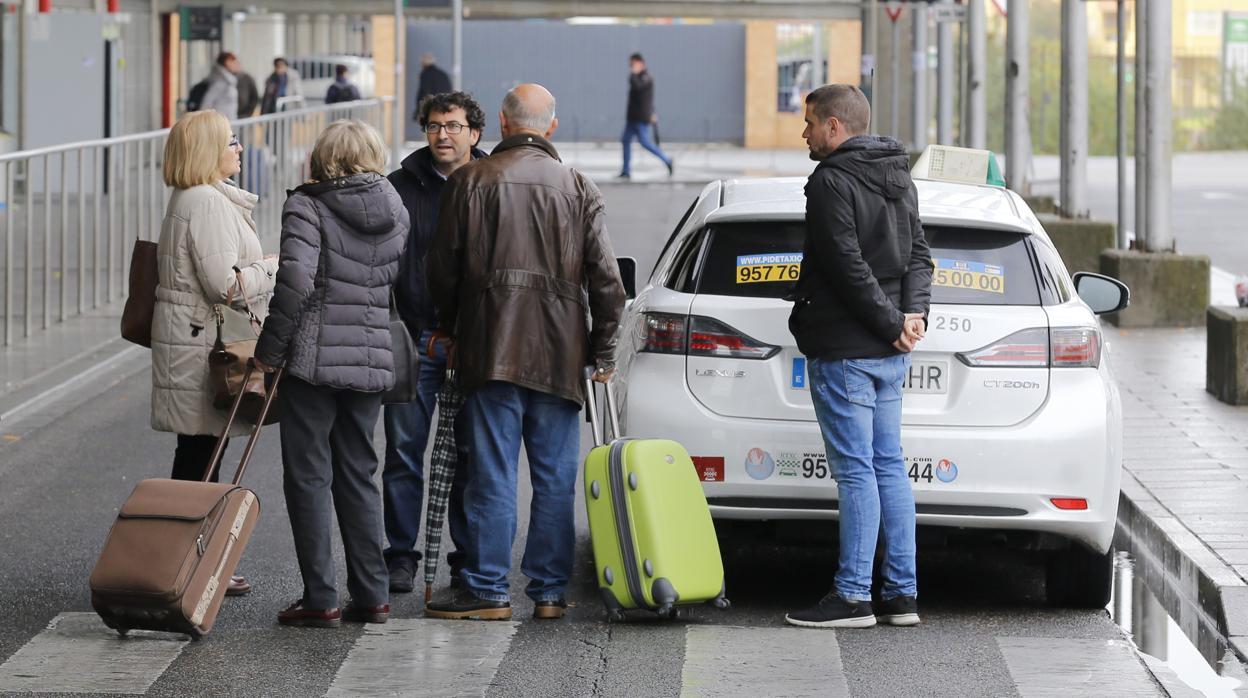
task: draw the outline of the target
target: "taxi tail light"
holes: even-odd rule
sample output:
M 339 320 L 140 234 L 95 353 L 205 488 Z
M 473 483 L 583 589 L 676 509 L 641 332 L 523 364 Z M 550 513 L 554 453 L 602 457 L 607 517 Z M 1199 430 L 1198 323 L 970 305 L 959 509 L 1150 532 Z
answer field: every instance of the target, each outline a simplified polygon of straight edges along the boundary
M 1057 508 L 1061 510 L 1076 511 L 1083 511 L 1088 509 L 1088 504 L 1086 499 L 1082 498 L 1051 498 L 1051 503 Z
M 643 343 L 640 351 L 645 352 L 667 354 L 684 354 L 686 350 L 688 320 L 687 316 L 665 313 L 644 313 L 643 318 Z
M 1030 328 L 1010 335 L 988 346 L 969 352 L 958 353 L 957 358 L 965 364 L 974 367 L 1021 367 L 1044 368 L 1049 366 L 1049 331 L 1045 328 Z
M 709 318 L 691 315 L 689 329 L 689 340 L 688 355 L 693 356 L 764 360 L 769 358 L 779 352 L 779 347 L 758 341 L 719 321 Z
M 1084 367 L 1095 368 L 1099 366 L 1102 340 L 1098 329 L 1087 327 L 1072 327 L 1070 328 L 1052 328 L 1051 333 L 1051 364 L 1053 368 Z

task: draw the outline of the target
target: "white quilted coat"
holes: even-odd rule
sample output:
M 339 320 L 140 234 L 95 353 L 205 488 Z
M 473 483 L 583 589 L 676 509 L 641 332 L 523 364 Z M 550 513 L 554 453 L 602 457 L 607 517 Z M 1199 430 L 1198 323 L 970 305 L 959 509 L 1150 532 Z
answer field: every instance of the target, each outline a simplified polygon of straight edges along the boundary
M 252 215 L 258 197 L 224 182 L 174 191 L 164 217 L 158 247 L 159 284 L 152 329 L 152 428 L 187 435 L 219 434 L 225 423 L 225 413 L 214 408 L 208 389 L 208 355 L 216 336 L 210 312 L 212 305 L 224 301 L 237 283 L 233 267 L 239 267 L 252 308 L 263 321 L 274 285 L 277 259 L 265 260 Z M 247 434 L 247 425 L 236 425 L 230 435 Z M 241 300 L 236 292 L 235 306 L 242 308 Z

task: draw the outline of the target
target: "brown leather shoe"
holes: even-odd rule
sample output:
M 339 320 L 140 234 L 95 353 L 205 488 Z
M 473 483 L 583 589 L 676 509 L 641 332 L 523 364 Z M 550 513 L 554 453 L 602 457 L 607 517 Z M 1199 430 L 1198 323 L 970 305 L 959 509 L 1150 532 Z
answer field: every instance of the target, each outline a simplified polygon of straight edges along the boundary
M 566 600 L 561 599 L 539 601 L 535 603 L 533 618 L 537 619 L 561 619 L 566 613 L 567 605 Z
M 342 613 L 338 608 L 322 609 L 308 609 L 303 607 L 303 600 L 301 599 L 277 615 L 279 624 L 290 626 L 332 628 L 340 626 L 342 618 Z
M 248 581 L 240 575 L 236 575 L 231 577 L 229 584 L 227 586 L 225 593 L 226 596 L 240 596 L 245 595 L 251 592 L 252 588 Z
M 349 622 L 353 622 L 383 624 L 387 622 L 391 605 L 387 604 L 371 607 L 358 607 L 354 605 L 348 605 L 342 612 L 342 620 Z

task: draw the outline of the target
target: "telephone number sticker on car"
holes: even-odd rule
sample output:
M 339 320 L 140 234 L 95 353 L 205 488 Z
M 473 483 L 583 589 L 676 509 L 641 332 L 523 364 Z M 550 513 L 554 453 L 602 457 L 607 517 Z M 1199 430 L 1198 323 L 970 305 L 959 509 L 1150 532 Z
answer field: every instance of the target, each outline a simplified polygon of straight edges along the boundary
M 903 385 L 903 392 L 915 394 L 947 394 L 950 365 L 948 361 L 934 360 L 913 360 Z M 797 390 L 809 390 L 806 357 L 794 357 L 792 361 L 791 388 Z
M 803 257 L 801 252 L 785 253 L 742 255 L 736 257 L 736 284 L 750 283 L 790 281 L 796 281 L 800 274 L 800 267 Z
M 932 283 L 934 286 L 979 291 L 998 294 L 1005 294 L 1005 270 L 1000 266 L 980 262 L 935 258 L 933 260 L 934 271 Z

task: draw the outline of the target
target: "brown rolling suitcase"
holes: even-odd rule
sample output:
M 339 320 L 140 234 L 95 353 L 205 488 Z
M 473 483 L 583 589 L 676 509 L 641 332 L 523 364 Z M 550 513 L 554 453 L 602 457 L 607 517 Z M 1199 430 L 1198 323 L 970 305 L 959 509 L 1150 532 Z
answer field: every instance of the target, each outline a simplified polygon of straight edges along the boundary
M 186 633 L 196 640 L 211 631 L 231 576 L 258 520 L 259 504 L 255 493 L 239 485 L 276 392 L 280 371 L 269 390 L 232 482 L 219 484 L 208 481 L 221 462 L 225 438 L 220 438 L 202 482 L 152 478 L 139 482 L 120 510 L 89 580 L 93 607 L 107 625 L 123 635 L 132 629 Z M 238 413 L 243 392 L 231 407 L 223 435 L 227 434 Z

